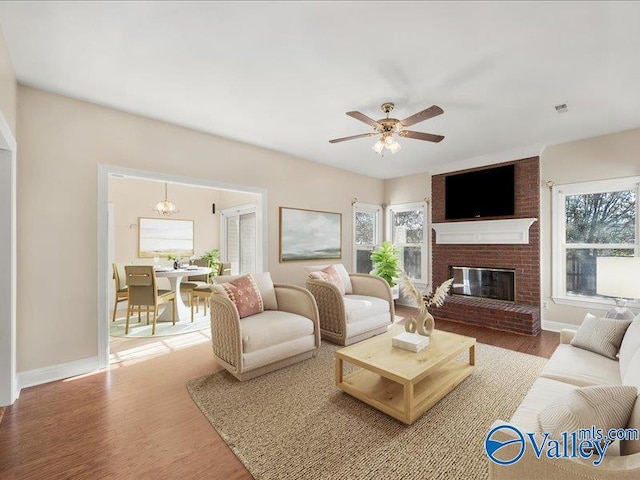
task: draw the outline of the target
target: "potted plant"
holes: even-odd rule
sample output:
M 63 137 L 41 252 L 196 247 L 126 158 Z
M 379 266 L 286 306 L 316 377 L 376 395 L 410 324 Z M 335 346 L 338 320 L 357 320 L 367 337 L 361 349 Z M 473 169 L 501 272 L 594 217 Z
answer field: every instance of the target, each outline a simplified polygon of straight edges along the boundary
M 202 254 L 201 259 L 206 259 L 209 263 L 208 267 L 212 269 L 211 273 L 209 275 L 209 281 L 211 282 L 213 277 L 217 276 L 217 275 L 221 261 L 220 258 L 220 253 L 218 249 L 211 249 L 213 250 L 206 251 Z
M 397 299 L 399 295 L 399 288 L 396 281 L 399 273 L 399 264 L 398 249 L 389 241 L 384 241 L 381 246 L 372 252 L 371 257 L 373 268 L 371 274 L 378 276 L 384 279 L 392 290 L 393 298 Z

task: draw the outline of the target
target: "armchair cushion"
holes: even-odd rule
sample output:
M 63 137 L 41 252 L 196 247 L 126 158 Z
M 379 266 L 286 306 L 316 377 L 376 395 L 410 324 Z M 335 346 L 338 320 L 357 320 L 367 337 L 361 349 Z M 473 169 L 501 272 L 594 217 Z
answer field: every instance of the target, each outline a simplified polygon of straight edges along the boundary
M 343 298 L 346 321 L 347 324 L 359 321 L 369 317 L 376 316 L 380 314 L 388 314 L 390 307 L 389 302 L 380 298 L 360 295 L 345 295 Z
M 278 306 L 276 296 L 274 285 L 269 272 L 260 272 L 251 274 L 260 293 L 261 294 L 264 310 L 277 310 Z M 228 283 L 240 277 L 240 275 L 229 275 L 223 276 L 213 277 L 216 284 Z
M 244 318 L 240 321 L 240 328 L 242 339 L 243 353 L 249 353 L 301 338 L 314 335 L 314 324 L 312 320 L 303 316 L 291 313 L 279 311 L 264 311 L 264 312 Z
M 353 289 L 351 281 L 349 274 L 343 264 L 335 263 L 337 264 L 332 264 L 335 268 L 339 275 L 343 283 L 344 287 L 345 294 L 349 294 L 353 293 Z M 329 265 L 311 265 L 304 267 L 307 273 L 315 272 L 322 270 Z
M 226 282 L 219 285 L 225 292 L 227 297 L 235 304 L 240 319 L 250 316 L 255 315 L 264 311 L 263 301 L 259 290 L 251 274 L 239 277 L 230 282 Z M 220 287 L 216 290 L 220 291 Z
M 319 271 L 312 272 L 308 275 L 312 278 L 329 282 L 336 286 L 341 294 L 341 295 L 345 295 L 345 288 L 344 283 L 339 273 L 334 265 L 330 265 Z

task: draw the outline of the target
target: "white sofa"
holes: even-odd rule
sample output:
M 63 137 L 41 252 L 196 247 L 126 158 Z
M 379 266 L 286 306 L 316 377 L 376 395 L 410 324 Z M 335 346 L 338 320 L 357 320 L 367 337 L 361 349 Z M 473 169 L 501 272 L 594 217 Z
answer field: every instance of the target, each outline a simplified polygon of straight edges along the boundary
M 640 389 L 640 315 L 629 328 L 626 333 L 621 347 L 618 361 L 569 345 L 576 331 L 564 329 L 561 333 L 560 344 L 508 423 L 498 420 L 492 427 L 505 424 L 513 425 L 522 432 L 537 432 L 537 414 L 549 405 L 555 403 L 573 389 L 585 386 L 602 385 L 631 385 Z M 490 480 L 558 480 L 581 479 L 605 480 L 610 479 L 623 480 L 640 479 L 640 453 L 620 455 L 620 442 L 614 442 L 609 448 L 602 463 L 597 466 L 593 466 L 593 460 L 571 459 L 548 459 L 543 456 L 538 460 L 529 445 L 520 461 L 508 466 L 501 466 L 489 461 Z M 627 428 L 640 428 L 640 400 L 636 400 L 636 404 Z M 508 430 L 499 430 L 492 438 L 499 441 L 506 441 L 517 437 L 508 437 Z

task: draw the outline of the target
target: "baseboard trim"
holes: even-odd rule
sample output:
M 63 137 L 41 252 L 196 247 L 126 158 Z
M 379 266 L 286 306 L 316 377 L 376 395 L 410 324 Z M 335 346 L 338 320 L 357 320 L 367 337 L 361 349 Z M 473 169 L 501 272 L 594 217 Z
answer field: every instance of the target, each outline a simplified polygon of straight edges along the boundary
M 98 369 L 98 356 L 87 358 L 70 362 L 35 369 L 22 372 L 18 372 L 18 392 L 22 389 L 87 373 L 89 373 Z
M 564 329 L 576 330 L 579 326 L 574 324 L 570 324 L 559 322 L 545 320 L 541 320 L 541 326 L 542 330 L 550 331 L 555 332 L 559 332 Z

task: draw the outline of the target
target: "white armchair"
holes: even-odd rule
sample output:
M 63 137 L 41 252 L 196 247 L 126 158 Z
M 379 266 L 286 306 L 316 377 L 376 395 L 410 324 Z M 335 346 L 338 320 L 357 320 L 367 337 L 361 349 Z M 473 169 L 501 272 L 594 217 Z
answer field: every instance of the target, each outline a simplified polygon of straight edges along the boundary
M 214 292 L 211 297 L 211 321 L 213 354 L 220 364 L 239 380 L 247 380 L 315 356 L 320 344 L 318 312 L 314 298 L 307 290 L 297 286 L 272 283 L 269 273 L 253 274 L 262 296 L 265 308 L 263 312 L 240 319 L 234 303 L 225 296 Z M 229 282 L 238 276 L 215 277 L 216 283 Z
M 307 288 L 315 298 L 318 308 L 320 319 L 320 330 L 322 338 L 341 345 L 349 345 L 381 333 L 385 333 L 394 320 L 395 313 L 391 290 L 385 280 L 376 276 L 365 274 L 348 274 L 342 264 L 335 264 L 346 288 L 344 297 L 336 286 L 324 280 L 309 278 L 306 283 Z M 310 272 L 320 270 L 326 266 L 311 266 L 306 269 Z

